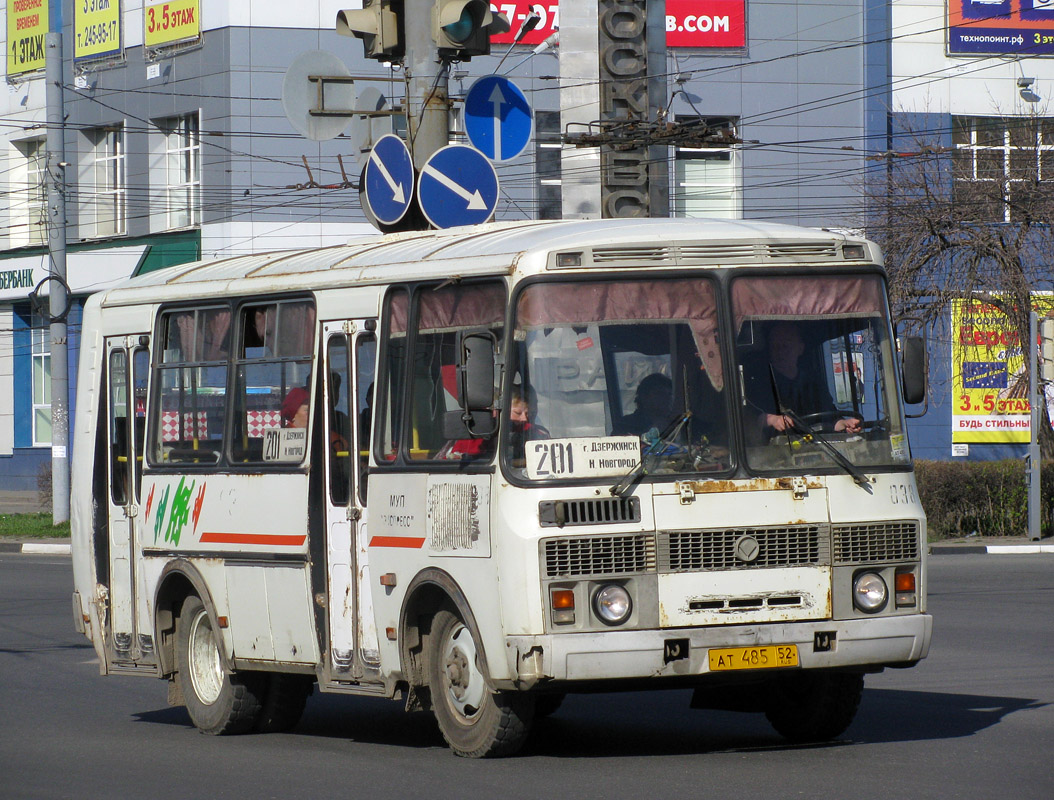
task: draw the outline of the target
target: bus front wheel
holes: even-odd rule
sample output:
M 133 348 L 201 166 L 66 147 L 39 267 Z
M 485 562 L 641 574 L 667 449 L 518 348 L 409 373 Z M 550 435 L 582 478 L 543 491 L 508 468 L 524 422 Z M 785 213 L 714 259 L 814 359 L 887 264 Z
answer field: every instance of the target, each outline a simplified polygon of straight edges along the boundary
M 528 734 L 533 715 L 533 697 L 524 693 L 491 692 L 477 662 L 477 645 L 471 632 L 455 614 L 443 609 L 433 619 L 428 642 L 428 682 L 435 716 L 445 740 L 456 755 L 475 758 L 509 755 L 520 749 Z
M 219 649 L 218 634 L 214 631 L 211 619 L 200 598 L 191 595 L 184 602 L 179 616 L 176 642 L 178 670 L 178 679 L 187 710 L 194 725 L 204 733 L 216 735 L 243 733 L 252 729 L 260 715 L 264 684 L 262 674 L 233 674 L 224 669 Z
M 856 673 L 818 672 L 803 671 L 783 676 L 771 685 L 766 702 L 766 716 L 776 731 L 789 740 L 800 743 L 826 741 L 842 734 L 854 720 L 862 695 L 864 680 L 863 675 Z

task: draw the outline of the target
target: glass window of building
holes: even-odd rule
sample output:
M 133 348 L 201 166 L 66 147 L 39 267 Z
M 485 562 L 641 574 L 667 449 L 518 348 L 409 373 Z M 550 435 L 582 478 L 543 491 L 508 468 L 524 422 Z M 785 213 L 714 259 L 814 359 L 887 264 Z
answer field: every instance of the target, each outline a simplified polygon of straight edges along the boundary
M 561 183 L 561 156 L 562 150 L 560 120 L 560 113 L 556 111 L 535 111 L 536 151 L 537 219 L 562 219 Z
M 165 139 L 165 207 L 167 211 L 167 228 L 191 227 L 201 224 L 201 201 L 200 196 L 201 174 L 200 139 L 200 117 L 198 113 L 160 120 L 158 127 Z
M 31 318 L 32 400 L 32 433 L 34 446 L 49 446 L 52 440 L 50 328 L 46 320 L 41 316 L 33 314 Z
M 124 131 L 123 124 L 93 129 L 86 132 L 89 145 L 86 182 L 89 187 L 87 201 L 82 207 L 82 228 L 86 236 L 102 237 L 125 234 L 126 216 L 125 202 L 126 176 Z
M 14 182 L 10 208 L 12 217 L 11 241 L 13 246 L 29 246 L 43 244 L 47 239 L 46 158 L 46 144 L 44 139 L 31 139 L 13 143 L 21 161 L 21 175 Z
M 672 214 L 679 217 L 712 217 L 735 219 L 742 217 L 741 185 L 742 181 L 740 153 L 737 145 L 728 143 L 736 140 L 738 120 L 728 117 L 690 117 L 678 116 L 678 122 L 705 121 L 714 141 L 703 147 L 677 147 L 674 165 L 674 181 Z
M 958 208 L 963 209 L 979 220 L 1010 222 L 1014 220 L 1016 207 L 1028 206 L 1039 182 L 1054 179 L 1054 120 L 1035 117 L 1007 118 L 953 117 L 954 170 L 953 197 Z

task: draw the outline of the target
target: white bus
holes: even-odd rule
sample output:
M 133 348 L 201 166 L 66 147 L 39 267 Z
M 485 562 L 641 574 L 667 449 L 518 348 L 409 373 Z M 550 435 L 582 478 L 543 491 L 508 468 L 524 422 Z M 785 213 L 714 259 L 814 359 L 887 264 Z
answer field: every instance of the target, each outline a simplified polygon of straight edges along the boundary
M 503 755 L 520 747 L 534 718 L 554 712 L 566 692 L 694 686 L 693 706 L 761 711 L 791 741 L 838 737 L 854 718 L 866 673 L 913 665 L 927 655 L 932 623 L 926 612 L 925 527 L 905 434 L 904 402 L 920 402 L 925 390 L 918 340 L 895 342 L 879 250 L 868 241 L 816 229 L 718 220 L 607 220 L 504 223 L 449 231 L 396 234 L 325 249 L 282 252 L 171 267 L 90 297 L 84 312 L 74 440 L 72 515 L 76 625 L 94 644 L 102 673 L 160 677 L 197 727 L 212 734 L 283 730 L 295 724 L 312 689 L 404 699 L 408 709 L 431 708 L 450 747 L 462 756 Z

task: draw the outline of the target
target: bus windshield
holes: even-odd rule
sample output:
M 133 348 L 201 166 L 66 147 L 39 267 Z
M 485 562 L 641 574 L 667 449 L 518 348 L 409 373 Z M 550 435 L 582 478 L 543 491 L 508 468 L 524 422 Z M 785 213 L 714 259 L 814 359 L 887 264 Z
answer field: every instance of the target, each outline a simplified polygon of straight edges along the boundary
M 727 391 L 720 347 L 716 286 L 710 279 L 669 279 L 556 282 L 532 284 L 520 293 L 516 306 L 512 399 L 508 409 L 507 462 L 514 473 L 538 479 L 618 476 L 645 457 L 649 474 L 712 473 L 730 469 Z
M 516 302 L 512 360 L 512 388 L 504 426 L 506 463 L 514 475 L 533 480 L 622 477 L 635 467 L 645 475 L 711 476 L 730 472 L 741 459 L 753 473 L 775 473 L 847 470 L 860 478 L 859 469 L 906 466 L 909 456 L 896 389 L 896 372 L 882 282 L 878 276 L 748 276 L 731 281 L 732 320 L 721 322 L 717 284 L 707 277 L 533 283 L 521 291 Z M 724 364 L 720 342 L 731 325 L 736 363 Z M 740 436 L 730 435 L 734 419 L 743 426 Z
M 806 470 L 833 466 L 839 454 L 858 468 L 907 465 L 909 458 L 902 414 L 896 389 L 896 372 L 882 282 L 878 276 L 783 276 L 740 278 L 732 282 L 732 301 L 742 402 L 747 465 L 755 471 Z

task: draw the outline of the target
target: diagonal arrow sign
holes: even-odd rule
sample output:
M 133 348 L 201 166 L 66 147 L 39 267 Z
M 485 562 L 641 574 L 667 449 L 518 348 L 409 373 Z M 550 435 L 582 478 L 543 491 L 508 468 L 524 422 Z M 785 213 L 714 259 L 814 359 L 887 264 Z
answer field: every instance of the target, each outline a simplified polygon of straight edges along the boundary
M 502 161 L 502 119 L 501 110 L 503 105 L 507 105 L 506 99 L 500 83 L 496 83 L 490 97 L 488 98 L 493 107 L 493 121 L 494 153 L 493 160 L 498 161 Z
M 466 201 L 468 210 L 486 210 L 488 207 L 479 191 L 470 192 L 431 164 L 426 162 L 421 174 L 428 175 Z
M 370 154 L 370 159 L 377 168 L 387 184 L 392 191 L 394 201 L 401 204 L 405 203 L 405 196 L 402 184 L 396 182 L 386 167 L 374 148 Z

